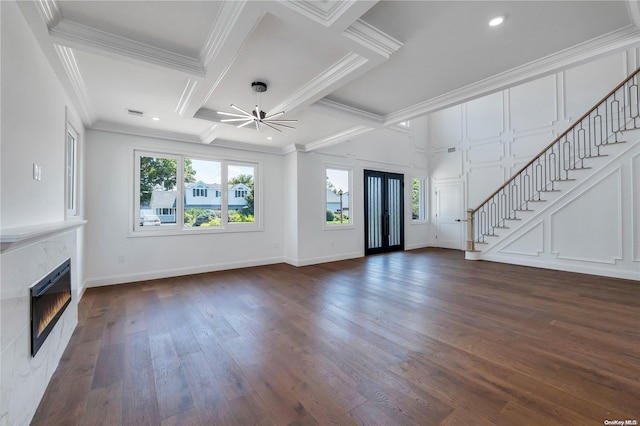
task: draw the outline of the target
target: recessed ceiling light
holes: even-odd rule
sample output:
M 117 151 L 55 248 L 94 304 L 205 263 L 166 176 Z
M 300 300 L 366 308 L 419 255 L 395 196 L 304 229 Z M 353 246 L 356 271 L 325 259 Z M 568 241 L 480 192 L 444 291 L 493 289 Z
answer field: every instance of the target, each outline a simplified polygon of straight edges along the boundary
M 267 137 L 267 140 L 271 140 L 274 138 L 272 137 Z
M 152 120 L 157 121 L 161 120 L 157 117 L 152 117 Z
M 503 23 L 505 19 L 505 17 L 503 16 L 497 16 L 489 21 L 489 26 L 495 27 Z

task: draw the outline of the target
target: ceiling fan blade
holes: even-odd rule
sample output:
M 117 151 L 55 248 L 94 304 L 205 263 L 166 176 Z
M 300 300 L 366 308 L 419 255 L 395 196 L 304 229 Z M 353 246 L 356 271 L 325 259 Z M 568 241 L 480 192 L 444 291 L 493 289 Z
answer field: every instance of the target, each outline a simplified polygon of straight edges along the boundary
M 227 116 L 238 117 L 246 117 L 247 119 L 250 118 L 245 115 L 238 114 L 234 113 L 222 112 L 219 111 L 218 114 Z
M 255 120 L 250 119 L 252 120 L 249 120 L 242 124 L 238 126 L 237 127 L 237 128 L 241 128 L 249 124 Z
M 256 129 L 259 133 L 260 131 L 260 126 L 259 128 L 260 121 L 258 120 L 254 120 L 256 125 Z
M 249 112 L 248 112 L 241 108 L 233 104 L 231 104 L 231 107 L 239 111 L 244 113 L 245 114 L 250 117 L 253 117 L 253 114 Z
M 281 115 L 285 113 L 285 111 L 282 111 L 275 113 L 265 117 L 264 119 L 269 119 L 273 117 L 275 117 Z
M 272 126 L 272 125 L 268 123 L 263 121 L 262 124 L 263 124 L 279 132 L 283 132 L 281 130 L 277 128 Z
M 232 122 L 246 121 L 249 120 L 249 121 L 253 120 L 246 117 L 242 117 L 244 118 L 225 119 L 219 121 L 223 123 Z
M 276 122 L 271 121 L 269 122 L 262 122 L 266 125 L 273 125 L 295 129 L 295 127 L 278 123 Z
M 283 122 L 296 122 L 299 120 L 284 120 L 272 119 L 266 120 L 266 119 L 262 121 L 268 121 L 272 123 Z

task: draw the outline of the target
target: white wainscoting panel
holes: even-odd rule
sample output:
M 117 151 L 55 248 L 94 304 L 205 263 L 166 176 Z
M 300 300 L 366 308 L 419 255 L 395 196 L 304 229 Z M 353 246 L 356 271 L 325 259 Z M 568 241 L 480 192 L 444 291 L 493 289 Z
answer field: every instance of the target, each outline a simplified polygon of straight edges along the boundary
M 622 179 L 621 168 L 618 167 L 550 215 L 551 233 L 551 252 L 557 255 L 558 259 L 566 259 L 593 262 L 615 264 L 616 260 L 622 259 Z
M 428 136 L 428 145 L 434 149 L 447 147 L 457 145 L 462 138 L 462 111 L 461 104 L 453 107 L 447 108 L 433 113 L 428 116 L 427 132 Z
M 598 61 L 588 63 L 565 71 L 565 79 L 564 81 L 565 89 L 566 116 L 573 122 L 579 118 L 608 93 L 627 76 L 625 56 L 624 52 L 619 53 L 603 58 Z
M 502 92 L 498 92 L 487 96 L 470 101 L 466 105 L 466 119 L 467 137 L 471 140 L 481 140 L 486 138 L 495 137 L 505 130 L 503 124 L 503 109 L 504 105 Z
M 475 167 L 469 172 L 468 176 L 469 206 L 476 206 L 487 198 L 492 193 L 504 183 L 505 178 L 500 167 L 499 168 L 491 165 L 483 167 Z
M 467 151 L 467 160 L 470 165 L 481 165 L 489 163 L 494 163 L 501 160 L 505 156 L 504 147 L 500 140 L 493 140 L 481 143 L 477 142 L 470 145 Z
M 511 127 L 520 131 L 524 131 L 547 126 L 558 119 L 558 110 L 556 102 L 556 79 L 554 74 L 513 88 L 509 89 L 511 120 Z
M 509 243 L 498 251 L 501 253 L 530 256 L 539 256 L 539 254 L 544 252 L 544 221 L 539 221 L 532 226 L 525 230 L 521 236 Z

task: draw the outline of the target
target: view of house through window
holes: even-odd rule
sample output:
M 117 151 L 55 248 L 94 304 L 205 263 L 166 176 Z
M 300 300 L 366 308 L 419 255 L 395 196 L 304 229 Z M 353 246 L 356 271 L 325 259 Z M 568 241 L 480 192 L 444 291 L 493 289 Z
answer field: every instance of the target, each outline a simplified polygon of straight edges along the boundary
M 340 169 L 326 168 L 326 223 L 329 225 L 343 225 L 351 223 L 350 214 L 350 170 Z
M 254 180 L 255 166 L 229 164 L 228 169 L 228 187 L 229 191 L 228 204 L 228 217 L 229 223 L 251 223 L 255 221 L 254 216 Z
M 256 171 L 256 165 L 228 163 L 224 160 L 219 161 L 160 154 L 149 154 L 137 153 L 136 177 L 138 197 L 137 216 L 139 220 L 136 227 L 142 227 L 146 230 L 176 228 L 200 229 L 223 228 L 226 224 L 255 223 L 254 198 L 254 178 Z M 176 184 L 181 180 L 181 185 Z
M 426 220 L 426 211 L 425 188 L 425 178 L 412 178 L 412 220 Z
M 178 177 L 177 161 L 177 157 L 153 156 L 139 156 L 139 215 L 139 225 L 147 227 L 151 226 L 172 225 L 176 225 L 176 206 L 177 190 L 176 186 Z
M 215 161 L 185 158 L 184 161 L 184 176 L 183 176 L 185 192 L 184 203 L 184 227 L 218 227 L 222 225 L 222 218 L 221 175 L 222 168 L 220 161 Z

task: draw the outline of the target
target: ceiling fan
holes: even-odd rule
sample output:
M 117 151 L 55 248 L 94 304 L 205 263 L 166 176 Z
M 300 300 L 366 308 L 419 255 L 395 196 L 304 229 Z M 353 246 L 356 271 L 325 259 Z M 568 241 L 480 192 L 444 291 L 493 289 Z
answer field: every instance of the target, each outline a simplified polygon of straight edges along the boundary
M 297 122 L 297 120 L 287 120 L 275 119 L 286 112 L 282 111 L 267 116 L 265 112 L 260 109 L 259 105 L 256 105 L 255 109 L 249 112 L 231 103 L 231 107 L 235 109 L 239 113 L 231 113 L 218 111 L 218 114 L 231 117 L 233 118 L 219 120 L 224 123 L 240 123 L 236 128 L 241 128 L 255 122 L 256 129 L 259 133 L 261 124 L 280 132 L 283 132 L 279 127 L 295 129 L 295 127 L 282 123 L 290 123 Z M 265 82 L 256 81 L 251 84 L 251 88 L 259 95 L 267 91 L 267 86 Z

